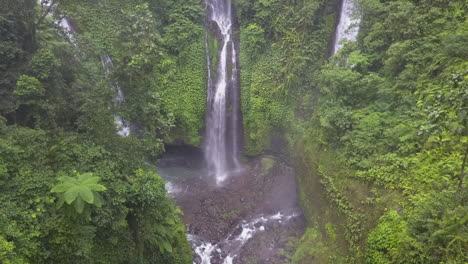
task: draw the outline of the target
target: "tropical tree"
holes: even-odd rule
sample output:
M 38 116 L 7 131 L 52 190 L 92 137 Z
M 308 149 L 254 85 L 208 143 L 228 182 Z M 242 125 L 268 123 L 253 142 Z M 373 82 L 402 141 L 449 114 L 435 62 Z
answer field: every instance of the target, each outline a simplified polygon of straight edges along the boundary
M 62 182 L 52 188 L 51 192 L 55 193 L 59 193 L 59 199 L 57 204 L 57 208 L 61 208 L 65 202 L 67 205 L 73 205 L 77 213 L 79 214 L 83 213 L 86 203 L 97 207 L 101 207 L 103 202 L 101 197 L 98 192 L 106 190 L 106 187 L 98 183 L 100 181 L 100 177 L 96 176 L 92 173 L 85 173 L 83 174 L 77 174 L 77 178 L 66 176 L 61 177 L 58 179 Z

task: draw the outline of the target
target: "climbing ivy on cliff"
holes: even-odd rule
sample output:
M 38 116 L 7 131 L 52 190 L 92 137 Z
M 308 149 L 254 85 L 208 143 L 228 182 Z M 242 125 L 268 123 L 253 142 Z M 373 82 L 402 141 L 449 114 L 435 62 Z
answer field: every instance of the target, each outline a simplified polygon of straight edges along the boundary
M 256 155 L 266 150 L 282 151 L 293 145 L 294 141 L 301 129 L 300 120 L 310 118 L 312 96 L 315 92 L 315 79 L 318 68 L 324 61 L 326 57 L 328 42 L 333 30 L 333 24 L 335 1 L 329 1 L 312 0 L 299 2 L 286 0 L 270 1 L 258 1 L 254 2 L 239 0 L 235 1 L 240 25 L 240 44 L 241 90 L 245 135 L 245 150 L 247 155 Z M 282 144 L 271 143 L 283 138 Z

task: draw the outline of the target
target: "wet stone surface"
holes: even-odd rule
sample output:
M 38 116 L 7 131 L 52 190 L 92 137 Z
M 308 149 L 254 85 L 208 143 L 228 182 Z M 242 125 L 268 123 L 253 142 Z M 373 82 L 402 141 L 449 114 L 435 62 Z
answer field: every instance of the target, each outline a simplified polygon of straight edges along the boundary
M 213 176 L 209 176 L 203 168 L 203 156 L 193 150 L 186 152 L 180 150 L 173 151 L 162 157 L 160 164 L 160 175 L 170 183 L 171 195 L 178 205 L 184 212 L 184 220 L 194 251 L 194 262 L 203 264 L 232 263 L 242 264 L 247 263 L 287 263 L 292 241 L 299 238 L 303 232 L 305 223 L 299 208 L 296 189 L 294 171 L 284 163 L 272 156 L 262 156 L 245 163 L 242 171 L 232 173 L 221 186 L 217 185 Z

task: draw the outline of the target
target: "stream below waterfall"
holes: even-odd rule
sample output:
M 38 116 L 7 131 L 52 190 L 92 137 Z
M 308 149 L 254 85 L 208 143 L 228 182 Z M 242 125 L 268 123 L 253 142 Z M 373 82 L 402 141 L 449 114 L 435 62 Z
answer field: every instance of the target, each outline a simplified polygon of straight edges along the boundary
M 232 0 L 205 0 L 206 8 L 206 48 L 208 81 L 207 92 L 206 131 L 202 150 L 188 147 L 168 147 L 159 164 L 159 173 L 167 182 L 166 186 L 169 193 L 184 213 L 184 220 L 189 234 L 188 239 L 192 245 L 195 264 L 267 263 L 272 264 L 289 262 L 288 252 L 292 253 L 292 241 L 303 233 L 304 221 L 297 202 L 295 179 L 293 169 L 274 156 L 261 156 L 241 164 L 240 160 L 242 131 L 242 118 L 240 108 L 240 90 L 238 56 L 238 40 L 235 34 L 236 20 Z M 210 56 L 210 49 L 217 49 L 216 58 Z M 217 45 L 211 44 L 210 37 Z
M 221 188 L 213 180 L 205 166 L 201 150 L 190 147 L 169 147 L 166 152 L 161 158 L 159 165 L 159 174 L 168 182 L 166 186 L 169 193 L 184 213 L 183 217 L 189 234 L 188 239 L 192 245 L 194 256 L 194 263 L 201 264 L 288 263 L 288 252 L 292 252 L 291 243 L 303 234 L 305 222 L 298 204 L 294 172 L 291 167 L 275 157 L 271 156 L 264 156 L 253 159 L 245 164 L 245 169 L 241 172 L 230 177 Z

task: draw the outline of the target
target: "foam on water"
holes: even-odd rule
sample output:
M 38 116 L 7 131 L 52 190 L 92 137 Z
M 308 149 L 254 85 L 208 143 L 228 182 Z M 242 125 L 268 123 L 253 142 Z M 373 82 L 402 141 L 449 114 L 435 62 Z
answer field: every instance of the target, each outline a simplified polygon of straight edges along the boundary
M 233 264 L 238 256 L 243 246 L 253 237 L 259 232 L 267 232 L 265 225 L 274 222 L 281 224 L 299 215 L 295 213 L 289 215 L 285 215 L 279 212 L 277 214 L 257 217 L 250 221 L 242 221 L 227 237 L 227 238 L 214 245 L 208 242 L 204 242 L 202 238 L 189 234 L 188 239 L 192 244 L 194 251 L 200 258 L 201 262 L 195 264 L 211 264 L 211 260 L 216 254 L 223 260 L 223 264 Z M 235 234 L 238 229 L 242 229 L 240 233 L 236 235 Z

